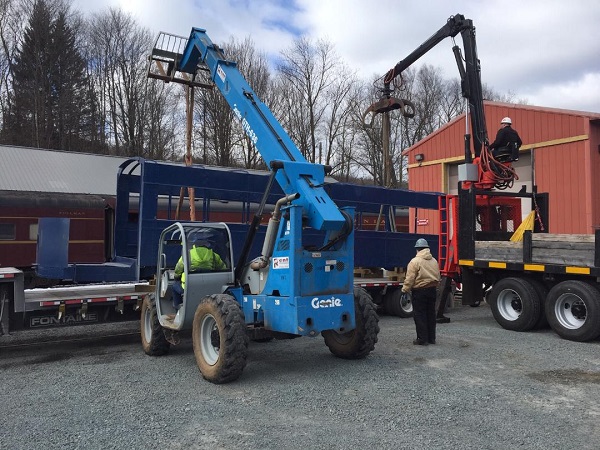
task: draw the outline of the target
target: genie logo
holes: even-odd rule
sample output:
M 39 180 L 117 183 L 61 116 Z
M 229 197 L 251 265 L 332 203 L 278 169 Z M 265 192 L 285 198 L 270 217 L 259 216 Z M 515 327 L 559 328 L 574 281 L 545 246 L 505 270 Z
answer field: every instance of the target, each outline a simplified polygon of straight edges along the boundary
M 333 297 L 326 299 L 320 299 L 317 297 L 313 298 L 311 302 L 311 306 L 315 309 L 323 308 L 336 307 L 341 307 L 342 305 L 341 299 Z

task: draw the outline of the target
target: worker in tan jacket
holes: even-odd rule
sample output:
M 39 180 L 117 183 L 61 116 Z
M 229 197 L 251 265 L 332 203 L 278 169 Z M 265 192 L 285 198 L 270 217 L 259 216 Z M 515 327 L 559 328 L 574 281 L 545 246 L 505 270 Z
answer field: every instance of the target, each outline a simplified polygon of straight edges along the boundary
M 441 278 L 438 262 L 432 255 L 428 244 L 425 239 L 421 238 L 415 243 L 416 256 L 409 262 L 405 279 L 403 283 L 402 291 L 405 296 L 412 292 L 413 315 L 416 327 L 417 338 L 412 342 L 416 345 L 436 344 L 436 326 L 435 307 L 438 285 Z

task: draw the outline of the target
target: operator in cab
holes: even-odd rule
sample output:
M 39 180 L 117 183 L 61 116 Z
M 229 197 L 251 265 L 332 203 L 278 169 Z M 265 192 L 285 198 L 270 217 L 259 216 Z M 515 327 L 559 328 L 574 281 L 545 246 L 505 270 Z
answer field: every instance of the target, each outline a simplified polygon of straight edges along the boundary
M 494 142 L 490 146 L 493 155 L 499 162 L 516 161 L 519 159 L 519 149 L 522 145 L 522 141 L 516 130 L 512 128 L 512 121 L 510 117 L 504 117 L 501 121 L 501 127 L 498 131 Z
M 190 240 L 192 244 L 189 255 L 190 257 L 190 272 L 201 270 L 223 270 L 227 268 L 226 264 L 216 252 L 212 248 L 212 244 L 208 239 L 196 238 L 192 236 Z M 183 257 L 180 257 L 175 267 L 175 282 L 172 287 L 173 299 L 173 306 L 177 311 L 183 302 L 183 296 L 185 288 L 185 274 L 183 261 Z
M 436 320 L 435 307 L 437 294 L 437 290 L 441 277 L 438 262 L 432 255 L 428 243 L 425 239 L 421 238 L 416 241 L 415 247 L 416 251 L 416 256 L 408 263 L 406 275 L 402 288 L 403 296 L 407 296 L 412 292 L 413 315 L 416 328 L 417 337 L 412 343 L 416 345 L 436 344 Z

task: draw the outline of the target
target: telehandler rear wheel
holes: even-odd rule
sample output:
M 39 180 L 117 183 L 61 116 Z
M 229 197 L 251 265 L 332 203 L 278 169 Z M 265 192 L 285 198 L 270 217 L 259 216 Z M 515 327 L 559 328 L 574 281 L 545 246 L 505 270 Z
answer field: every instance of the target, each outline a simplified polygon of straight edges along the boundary
M 377 313 L 369 294 L 362 288 L 354 288 L 354 298 L 356 321 L 356 329 L 345 333 L 338 333 L 333 330 L 327 330 L 322 333 L 326 345 L 335 356 L 346 359 L 360 359 L 365 357 L 373 350 L 378 339 L 379 326 Z
M 140 326 L 142 346 L 145 353 L 151 356 L 160 356 L 169 352 L 170 344 L 166 339 L 158 318 L 154 295 L 150 294 L 145 297 L 142 304 Z
M 197 308 L 194 316 L 192 336 L 194 353 L 198 367 L 205 379 L 216 384 L 226 383 L 237 379 L 241 374 L 246 364 L 249 340 L 246 330 L 244 316 L 239 304 L 232 296 L 225 294 L 214 294 L 203 299 Z

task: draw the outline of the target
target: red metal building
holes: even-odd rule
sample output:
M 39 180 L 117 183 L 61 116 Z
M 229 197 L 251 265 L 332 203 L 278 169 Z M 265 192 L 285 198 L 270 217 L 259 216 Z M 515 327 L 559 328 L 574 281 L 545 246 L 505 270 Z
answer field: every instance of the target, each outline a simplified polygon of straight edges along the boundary
M 537 185 L 538 192 L 549 192 L 549 233 L 574 233 L 591 234 L 600 226 L 600 113 L 595 113 L 492 102 L 485 102 L 486 119 L 490 142 L 494 140 L 502 118 L 508 115 L 512 120 L 513 128 L 517 130 L 523 141 L 519 160 L 513 164 L 519 177 L 511 190 L 518 191 L 525 187 L 529 193 L 533 185 Z M 458 165 L 464 162 L 465 115 L 458 117 L 405 151 L 409 164 L 409 189 L 420 191 L 436 191 L 455 194 L 458 184 Z M 437 233 L 437 218 L 433 211 L 418 211 L 416 221 L 413 212 L 411 223 L 417 232 Z

